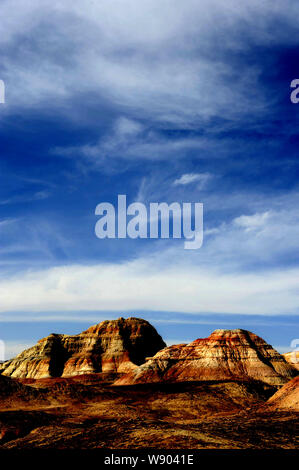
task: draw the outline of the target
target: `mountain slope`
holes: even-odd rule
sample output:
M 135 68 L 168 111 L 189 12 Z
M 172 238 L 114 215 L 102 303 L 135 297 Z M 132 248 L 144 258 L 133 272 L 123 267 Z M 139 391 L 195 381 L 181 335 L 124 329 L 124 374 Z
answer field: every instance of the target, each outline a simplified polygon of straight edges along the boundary
M 299 411 L 299 377 L 296 377 L 285 385 L 279 390 L 269 399 L 268 403 L 272 409 L 279 410 L 288 410 Z
M 184 344 L 167 347 L 159 352 L 144 364 L 117 380 L 114 385 L 123 385 L 154 382 L 169 382 L 223 380 L 258 380 L 271 385 L 280 386 L 298 374 L 296 369 L 291 365 L 275 350 L 261 338 L 246 330 L 238 329 L 234 330 L 216 330 L 208 338 L 198 339 L 189 344 Z

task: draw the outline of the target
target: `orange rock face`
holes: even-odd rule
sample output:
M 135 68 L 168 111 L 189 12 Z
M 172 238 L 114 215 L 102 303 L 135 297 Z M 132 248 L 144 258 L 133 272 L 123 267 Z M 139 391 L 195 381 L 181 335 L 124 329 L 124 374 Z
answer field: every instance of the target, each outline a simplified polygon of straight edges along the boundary
M 189 344 L 182 344 L 168 347 L 160 351 L 144 364 L 117 380 L 114 385 L 125 385 L 152 382 L 171 382 L 225 380 L 259 380 L 271 385 L 280 386 L 298 374 L 296 369 L 291 365 L 275 350 L 261 338 L 246 330 L 238 329 L 234 330 L 216 330 L 208 338 L 198 339 Z
M 268 403 L 272 409 L 277 409 L 299 411 L 299 377 L 296 377 L 285 385 L 269 399 Z
M 299 370 L 299 351 L 292 351 L 294 352 L 290 352 L 283 354 L 283 355 L 287 362 L 291 364 L 298 370 Z
M 58 334 L 54 334 L 42 339 L 33 347 L 21 353 L 15 358 L 0 365 L 0 374 L 17 378 L 32 378 L 37 379 L 51 377 L 64 377 L 101 372 L 109 374 L 121 374 L 131 371 L 144 362 L 146 356 L 152 356 L 166 345 L 153 326 L 144 320 L 136 318 L 120 319 L 105 321 L 91 327 L 80 334 L 72 336 Z

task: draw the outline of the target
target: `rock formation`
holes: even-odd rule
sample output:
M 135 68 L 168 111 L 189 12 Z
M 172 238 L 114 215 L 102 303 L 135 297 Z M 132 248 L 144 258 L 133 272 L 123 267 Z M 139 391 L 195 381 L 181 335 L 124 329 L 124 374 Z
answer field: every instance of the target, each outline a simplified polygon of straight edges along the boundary
M 24 351 L 13 359 L 0 365 L 0 374 L 17 378 L 32 378 L 37 379 L 51 377 L 65 377 L 93 373 L 120 374 L 131 371 L 144 362 L 147 356 L 152 356 L 166 345 L 153 326 L 145 320 L 136 318 L 121 319 L 105 321 L 91 327 L 80 334 L 72 336 L 58 334 L 54 334 L 42 339 L 34 346 Z
M 292 351 L 294 352 L 290 352 L 283 354 L 283 355 L 286 361 L 291 364 L 298 370 L 299 370 L 299 351 Z
M 272 409 L 279 410 L 286 410 L 299 411 L 299 376 L 290 381 L 286 384 L 279 390 L 269 399 L 268 403 Z
M 220 329 L 213 332 L 208 338 L 196 340 L 189 344 L 181 344 L 168 347 L 160 351 L 145 363 L 117 380 L 114 385 L 126 385 L 140 383 L 161 382 L 240 380 L 258 380 L 271 385 L 280 386 L 284 384 L 298 373 L 282 356 L 261 338 L 251 332 L 239 329 L 233 330 L 224 330 Z

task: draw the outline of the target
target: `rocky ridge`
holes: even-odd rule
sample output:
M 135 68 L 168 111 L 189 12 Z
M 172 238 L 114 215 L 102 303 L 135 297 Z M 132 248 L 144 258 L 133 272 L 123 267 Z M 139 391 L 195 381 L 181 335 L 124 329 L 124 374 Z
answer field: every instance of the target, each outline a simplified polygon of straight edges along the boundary
M 114 385 L 125 385 L 160 382 L 206 381 L 219 380 L 257 380 L 277 387 L 283 385 L 297 375 L 296 369 L 286 361 L 284 357 L 275 350 L 261 338 L 250 332 L 242 329 L 228 330 L 217 329 L 208 338 L 198 339 L 188 344 L 181 344 L 168 347 L 160 351 L 153 357 L 149 359 L 146 363 L 131 371 L 117 380 Z
M 39 379 L 53 377 L 69 377 L 82 374 L 102 373 L 108 375 L 122 374 L 133 370 L 139 365 L 145 362 L 145 357 L 154 355 L 158 351 L 166 346 L 164 342 L 153 326 L 145 320 L 136 318 L 121 319 L 105 321 L 91 327 L 77 335 L 52 334 L 42 339 L 34 346 L 24 351 L 11 360 L 0 365 L 0 374 L 16 378 Z

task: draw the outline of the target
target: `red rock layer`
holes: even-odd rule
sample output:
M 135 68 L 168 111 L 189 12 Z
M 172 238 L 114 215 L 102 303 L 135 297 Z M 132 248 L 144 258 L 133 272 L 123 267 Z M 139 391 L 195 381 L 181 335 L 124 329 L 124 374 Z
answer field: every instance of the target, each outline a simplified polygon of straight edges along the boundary
M 145 361 L 145 357 L 153 355 L 166 345 L 152 325 L 144 320 L 136 318 L 120 318 L 116 320 L 105 321 L 91 327 L 80 334 L 72 336 L 57 334 L 53 334 L 40 340 L 37 345 L 23 352 L 10 361 L 0 365 L 0 371 L 4 375 L 19 378 L 32 378 L 37 379 L 51 377 L 65 377 L 83 374 L 102 373 L 114 373 L 121 374 L 133 370 Z
M 297 371 L 275 350 L 261 338 L 246 330 L 238 329 L 234 330 L 216 330 L 208 338 L 198 339 L 189 344 L 182 344 L 168 347 L 158 352 L 154 357 L 149 359 L 146 363 L 117 380 L 115 385 L 126 385 L 139 383 L 158 382 L 207 381 L 216 380 L 247 380 L 251 379 L 259 380 L 271 385 L 281 386 L 296 375 Z

